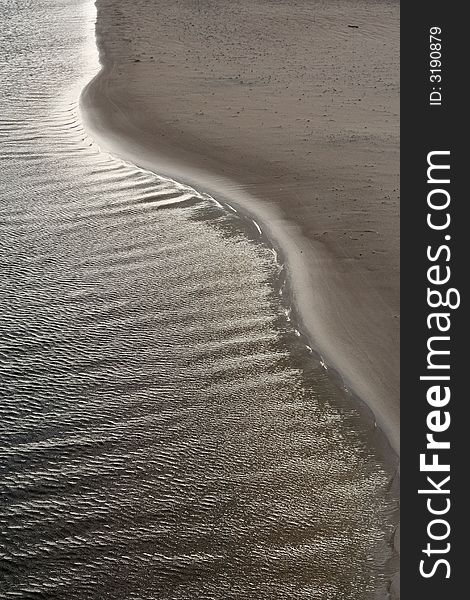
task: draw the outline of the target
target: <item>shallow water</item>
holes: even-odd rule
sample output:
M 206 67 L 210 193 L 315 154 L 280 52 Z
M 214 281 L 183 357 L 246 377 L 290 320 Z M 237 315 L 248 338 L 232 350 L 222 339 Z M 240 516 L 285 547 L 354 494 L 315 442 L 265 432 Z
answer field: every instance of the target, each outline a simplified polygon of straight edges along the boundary
M 373 427 L 360 417 L 354 405 L 305 345 L 288 319 L 281 295 L 282 273 L 270 250 L 259 241 L 257 230 L 194 191 L 127 164 L 100 151 L 81 126 L 76 106 L 80 90 L 97 70 L 93 31 L 94 8 L 89 0 L 0 0 L 0 156 L 1 178 L 0 231 L 0 373 L 1 529 L 2 537 L 0 598 L 254 599 L 360 599 L 384 596 L 392 568 L 390 542 L 397 502 L 389 491 L 390 479 L 375 448 Z

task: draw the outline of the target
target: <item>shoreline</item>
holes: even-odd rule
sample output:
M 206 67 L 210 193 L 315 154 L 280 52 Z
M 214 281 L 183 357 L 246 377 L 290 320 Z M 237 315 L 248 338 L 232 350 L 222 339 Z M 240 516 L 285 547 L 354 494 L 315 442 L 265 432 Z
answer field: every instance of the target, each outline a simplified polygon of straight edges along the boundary
M 198 194 L 208 195 L 212 201 L 228 210 L 232 210 L 250 222 L 259 232 L 260 240 L 274 250 L 277 256 L 273 259 L 285 268 L 285 283 L 284 288 L 287 292 L 288 304 L 292 310 L 290 319 L 308 345 L 325 363 L 329 374 L 337 384 L 346 388 L 356 407 L 365 419 L 376 419 L 377 436 L 375 444 L 390 473 L 390 486 L 399 494 L 400 483 L 399 466 L 399 446 L 394 445 L 395 438 L 377 419 L 374 407 L 361 397 L 354 385 L 350 387 L 342 372 L 331 358 L 323 353 L 316 340 L 314 324 L 309 328 L 302 316 L 302 305 L 296 295 L 296 276 L 302 278 L 304 266 L 298 254 L 309 255 L 306 241 L 299 239 L 296 245 L 283 246 L 284 237 L 277 227 L 269 226 L 265 215 L 249 202 L 254 200 L 248 194 L 237 189 L 236 185 L 229 191 L 233 182 L 216 179 L 207 173 L 194 172 L 189 164 L 169 165 L 166 157 L 150 154 L 133 146 L 131 139 L 127 142 L 130 146 L 123 151 L 124 138 L 120 135 L 115 136 L 103 127 L 101 118 L 94 112 L 93 103 L 94 93 L 93 88 L 104 74 L 105 68 L 83 89 L 80 101 L 81 116 L 86 128 L 93 136 L 102 149 L 137 166 L 194 188 Z M 399 557 L 400 555 L 400 526 L 399 522 L 389 543 Z M 399 599 L 399 570 L 390 581 L 390 598 Z M 334 259 L 323 254 L 315 258 L 315 265 L 319 267 L 323 259 L 329 266 Z M 300 289 L 301 298 L 305 301 L 308 290 Z M 222 189 L 223 184 L 227 184 L 226 191 Z M 185 175 L 185 168 L 192 176 Z
M 157 149 L 145 135 L 110 97 L 109 84 L 115 66 L 106 65 L 101 53 L 102 69 L 84 89 L 80 99 L 80 111 L 86 127 L 104 150 L 141 167 L 194 188 L 200 193 L 207 194 L 226 206 L 231 206 L 259 224 L 263 234 L 278 253 L 283 256 L 287 271 L 287 282 L 292 304 L 300 328 L 314 350 L 320 354 L 328 366 L 336 371 L 349 389 L 369 407 L 395 454 L 399 457 L 399 428 L 398 407 L 389 400 L 398 394 L 392 380 L 396 378 L 397 359 L 391 365 L 385 352 L 378 355 L 374 352 L 379 346 L 367 334 L 368 328 L 378 331 L 385 326 L 391 332 L 394 324 L 391 312 L 366 279 L 356 286 L 351 282 L 358 275 L 352 271 L 347 271 L 324 245 L 306 238 L 298 225 L 288 220 L 273 206 L 264 207 L 257 197 L 258 189 L 265 193 L 269 185 L 239 184 L 228 177 L 215 175 L 183 149 L 174 148 L 162 138 Z M 375 303 L 370 302 L 371 294 L 375 299 Z
M 189 186 L 253 221 L 262 239 L 274 249 L 286 267 L 286 289 L 297 327 L 314 351 L 323 359 L 334 379 L 344 384 L 362 412 L 369 416 L 370 410 L 377 425 L 379 445 L 390 468 L 392 488 L 399 489 L 399 471 L 395 466 L 399 457 L 399 322 L 397 317 L 396 286 L 390 285 L 392 296 L 377 276 L 377 270 L 359 260 L 355 249 L 321 234 L 324 224 L 320 218 L 319 231 L 312 233 L 295 212 L 291 215 L 282 202 L 282 196 L 303 197 L 306 187 L 315 186 L 316 181 L 279 168 L 279 163 L 259 162 L 253 170 L 247 169 L 246 164 L 235 152 L 226 161 L 219 156 L 217 146 L 206 145 L 191 131 L 181 137 L 159 112 L 158 97 L 154 97 L 150 111 L 137 110 L 132 94 L 123 90 L 118 81 L 123 79 L 122 62 L 106 50 L 107 40 L 98 19 L 96 33 L 101 69 L 82 91 L 79 104 L 83 122 L 102 149 L 136 165 Z M 399 571 L 390 582 L 390 592 L 393 599 L 399 597 Z M 399 523 L 390 542 L 399 557 Z M 127 69 L 138 78 L 141 60 L 127 64 Z M 391 274 L 386 262 L 384 278 Z M 352 225 L 362 224 L 360 215 Z M 315 205 L 309 207 L 315 220 Z M 333 178 L 341 172 L 332 168 Z M 106 4 L 108 0 L 98 0 L 97 5 Z M 338 207 L 333 204 L 329 209 L 334 212 Z M 334 185 L 340 185 L 342 180 L 340 176 Z

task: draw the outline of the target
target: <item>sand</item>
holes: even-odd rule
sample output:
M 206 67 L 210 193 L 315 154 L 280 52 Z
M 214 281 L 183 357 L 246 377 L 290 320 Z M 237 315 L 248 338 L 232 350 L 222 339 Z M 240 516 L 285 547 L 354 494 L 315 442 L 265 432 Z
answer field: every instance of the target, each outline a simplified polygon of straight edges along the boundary
M 341 376 L 348 387 L 369 406 L 395 452 L 399 452 L 399 6 L 397 1 L 217 0 L 184 1 L 180 0 L 98 0 L 97 38 L 103 70 L 82 95 L 81 106 L 86 123 L 101 146 L 137 164 L 191 185 L 253 217 L 287 265 L 292 300 L 300 326 L 312 345 Z

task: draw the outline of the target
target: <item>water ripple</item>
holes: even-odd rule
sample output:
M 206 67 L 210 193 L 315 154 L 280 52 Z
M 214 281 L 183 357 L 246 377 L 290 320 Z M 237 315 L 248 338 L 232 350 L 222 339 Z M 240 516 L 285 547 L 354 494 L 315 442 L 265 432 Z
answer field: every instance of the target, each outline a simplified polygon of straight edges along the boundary
M 0 78 L 0 158 L 2 162 L 2 195 L 0 207 L 0 409 L 1 567 L 0 598 L 149 599 L 363 599 L 384 594 L 393 564 L 389 540 L 394 524 L 396 501 L 389 490 L 390 478 L 374 446 L 373 431 L 308 350 L 287 320 L 277 292 L 279 271 L 271 251 L 251 238 L 240 217 L 206 196 L 101 152 L 83 129 L 76 108 L 79 89 L 97 67 L 89 58 L 93 16 L 89 0 L 4 1 L 0 7 L 2 47 L 6 53 Z M 8 24 L 15 22 L 14 37 Z

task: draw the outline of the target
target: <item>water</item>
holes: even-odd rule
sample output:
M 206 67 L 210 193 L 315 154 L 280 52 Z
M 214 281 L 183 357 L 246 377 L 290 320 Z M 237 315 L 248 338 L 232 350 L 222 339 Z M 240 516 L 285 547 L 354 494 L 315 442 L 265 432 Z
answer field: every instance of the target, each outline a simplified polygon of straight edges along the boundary
M 81 87 L 97 70 L 93 31 L 94 8 L 89 0 L 0 0 L 0 157 L 1 179 L 0 232 L 0 378 L 1 598 L 114 599 L 358 599 L 384 597 L 393 566 L 390 544 L 397 502 L 389 491 L 390 479 L 373 444 L 373 431 L 292 328 L 279 294 L 282 276 L 270 250 L 259 242 L 257 230 L 194 191 L 126 164 L 100 151 L 82 128 L 76 108 Z

